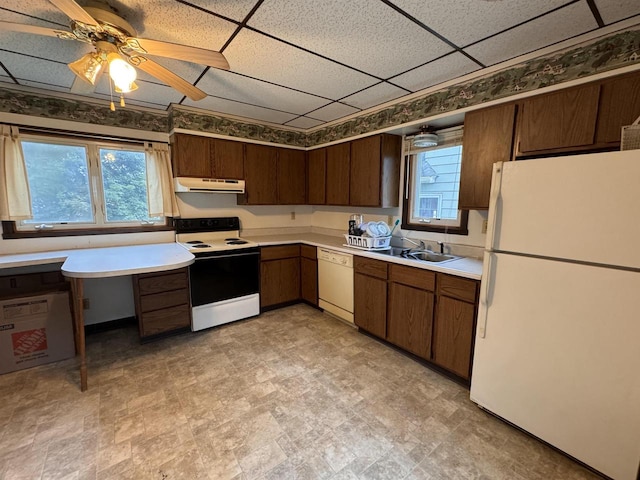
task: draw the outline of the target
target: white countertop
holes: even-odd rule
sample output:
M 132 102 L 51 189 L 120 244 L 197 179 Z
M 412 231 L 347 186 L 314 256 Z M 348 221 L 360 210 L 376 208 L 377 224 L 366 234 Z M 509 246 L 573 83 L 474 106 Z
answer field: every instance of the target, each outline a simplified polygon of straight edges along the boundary
M 471 279 L 480 280 L 482 275 L 482 261 L 478 259 L 465 257 L 447 262 L 443 264 L 422 262 L 389 255 L 384 253 L 367 251 L 344 246 L 345 241 L 344 237 L 340 237 L 313 233 L 304 233 L 300 234 L 289 234 L 262 236 L 242 236 L 262 246 L 285 244 L 302 243 L 318 247 L 330 248 L 341 252 L 409 266 L 458 276 Z
M 98 278 L 120 276 L 181 268 L 194 262 L 194 256 L 176 243 L 157 244 L 96 248 L 42 252 L 0 256 L 0 269 L 57 263 L 63 263 L 62 272 L 65 276 L 79 278 Z M 261 236 L 243 236 L 261 246 L 302 243 L 318 247 L 330 248 L 341 252 L 439 272 L 477 280 L 481 280 L 482 268 L 482 261 L 474 258 L 463 258 L 440 264 L 427 263 L 388 255 L 383 253 L 366 251 L 344 246 L 344 238 L 335 236 L 310 233 Z
M 0 268 L 8 268 L 55 263 L 63 263 L 62 270 L 64 276 L 77 278 L 98 278 L 137 274 L 181 268 L 190 265 L 194 260 L 194 256 L 182 247 L 175 243 L 157 244 L 96 248 L 43 252 L 0 256 Z

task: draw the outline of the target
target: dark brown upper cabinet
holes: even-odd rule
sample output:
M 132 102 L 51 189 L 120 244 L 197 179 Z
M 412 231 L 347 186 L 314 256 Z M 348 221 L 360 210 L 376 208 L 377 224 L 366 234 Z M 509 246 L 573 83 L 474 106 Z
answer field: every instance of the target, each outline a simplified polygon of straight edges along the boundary
M 177 177 L 190 177 L 211 178 L 210 143 L 210 139 L 206 137 L 182 134 L 174 134 L 171 139 L 173 174 Z
M 349 205 L 350 167 L 350 163 L 351 141 L 326 147 L 326 204 L 331 205 Z
M 301 205 L 306 203 L 306 173 L 305 152 L 301 150 L 278 148 L 277 173 L 277 204 L 286 204 Z
M 194 135 L 180 134 L 175 134 L 171 137 L 173 173 L 175 177 L 183 177 L 239 179 L 244 178 L 243 166 L 244 152 L 244 142 L 216 139 Z
M 350 178 L 350 193 L 349 204 L 353 206 L 386 207 L 396 207 L 399 203 L 399 182 L 401 147 L 401 136 L 382 134 L 351 141 Z
M 537 154 L 579 150 L 584 147 L 588 147 L 594 144 L 600 93 L 600 84 L 593 83 L 529 98 L 523 101 L 519 113 L 517 155 L 523 156 Z
M 212 177 L 222 179 L 244 179 L 244 152 L 245 144 L 242 142 L 217 139 L 210 139 L 210 146 L 212 162 Z
M 488 209 L 490 188 L 493 166 L 494 162 L 511 160 L 516 112 L 516 103 L 512 103 L 470 112 L 465 115 L 459 198 L 459 209 Z
M 246 144 L 245 157 L 244 161 L 245 191 L 245 195 L 238 195 L 238 204 L 263 205 L 272 205 L 277 204 L 277 150 L 275 147 L 253 144 Z
M 324 205 L 326 202 L 326 172 L 327 164 L 326 162 L 327 148 L 319 148 L 321 149 L 312 150 L 307 153 L 307 203 L 311 205 Z
M 601 86 L 600 103 L 596 133 L 596 144 L 612 144 L 614 148 L 619 145 L 621 138 L 621 128 L 634 122 L 640 115 L 640 73 L 636 72 L 632 74 L 613 78 L 602 82 Z

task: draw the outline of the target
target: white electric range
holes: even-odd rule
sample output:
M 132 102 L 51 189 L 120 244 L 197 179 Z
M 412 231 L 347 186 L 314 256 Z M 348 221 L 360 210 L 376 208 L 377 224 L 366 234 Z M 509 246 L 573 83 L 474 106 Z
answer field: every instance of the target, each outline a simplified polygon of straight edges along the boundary
M 240 223 L 238 217 L 218 217 L 214 218 L 178 219 L 173 222 L 176 229 L 176 241 L 195 256 L 195 262 L 189 268 L 189 273 L 192 309 L 192 330 L 197 331 L 260 314 L 259 285 L 260 251 L 257 244 L 239 237 Z

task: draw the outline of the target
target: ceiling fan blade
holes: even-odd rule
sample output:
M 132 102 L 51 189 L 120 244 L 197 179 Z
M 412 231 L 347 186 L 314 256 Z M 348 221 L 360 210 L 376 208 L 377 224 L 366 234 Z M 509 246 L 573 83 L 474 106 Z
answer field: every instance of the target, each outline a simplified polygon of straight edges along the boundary
M 138 64 L 135 62 L 129 62 L 133 65 L 152 76 L 182 93 L 194 101 L 200 100 L 206 97 L 206 93 L 191 84 L 182 78 L 155 62 L 138 56 L 134 58 L 143 60 Z
M 48 0 L 71 19 L 88 25 L 99 26 L 95 19 L 85 10 L 73 0 Z
M 56 37 L 63 39 L 71 39 L 80 40 L 72 32 L 64 30 L 59 30 L 37 26 L 24 24 L 0 21 L 0 30 L 35 34 L 40 35 Z
M 229 70 L 229 64 L 223 54 L 216 51 L 184 45 L 154 40 L 134 37 L 129 37 L 124 47 L 125 51 L 130 50 L 139 53 L 171 58 L 206 65 L 220 69 Z

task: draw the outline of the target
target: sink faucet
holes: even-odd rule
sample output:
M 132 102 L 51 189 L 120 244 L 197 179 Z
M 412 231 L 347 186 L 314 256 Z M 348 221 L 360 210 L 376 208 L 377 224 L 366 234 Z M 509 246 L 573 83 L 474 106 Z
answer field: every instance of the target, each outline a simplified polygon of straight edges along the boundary
M 407 237 L 401 237 L 402 240 L 407 241 L 412 244 L 418 247 L 423 250 L 427 249 L 426 248 L 424 241 L 420 240 L 419 239 L 419 243 Z
M 442 241 L 437 241 L 437 243 L 440 247 L 440 254 L 444 254 L 444 242 Z

